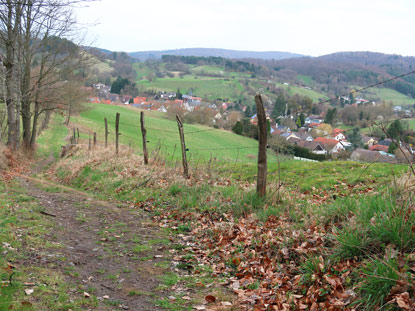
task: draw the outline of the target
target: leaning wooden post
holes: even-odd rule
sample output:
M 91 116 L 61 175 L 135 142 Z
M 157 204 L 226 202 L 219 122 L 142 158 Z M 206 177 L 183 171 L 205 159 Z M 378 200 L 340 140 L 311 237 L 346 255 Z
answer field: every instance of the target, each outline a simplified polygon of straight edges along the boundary
M 115 130 L 116 138 L 115 136 L 116 140 L 116 153 L 118 156 L 119 148 L 119 125 L 120 113 L 117 112 L 116 115 Z
M 184 137 L 183 125 L 181 120 L 179 116 L 177 115 L 176 114 L 176 118 L 178 126 L 181 144 L 182 155 L 183 173 L 185 178 L 189 178 L 188 165 L 187 159 L 186 156 L 186 149 Z
M 73 130 L 73 144 L 76 144 L 77 143 L 76 136 L 76 132 L 74 127 Z
M 80 137 L 79 128 L 77 128 L 77 129 L 77 145 L 79 142 Z
M 97 135 L 95 131 L 93 134 L 93 145 L 96 146 L 97 140 Z
M 89 132 L 89 139 L 88 150 L 89 150 L 93 149 L 91 147 L 91 135 Z
M 144 121 L 144 113 L 142 110 L 140 113 L 140 120 L 142 137 L 143 151 L 144 160 L 144 164 L 147 165 L 148 163 L 148 153 L 147 146 L 146 131 Z
M 109 132 L 108 131 L 108 125 L 107 118 L 104 118 L 105 128 L 105 148 L 107 148 L 108 136 Z
M 257 195 L 263 198 L 266 194 L 267 168 L 267 157 L 266 153 L 267 141 L 267 137 L 266 116 L 261 95 L 257 94 L 255 97 L 256 108 L 257 112 L 258 126 L 258 137 L 259 141 L 258 156 L 258 163 L 257 186 Z

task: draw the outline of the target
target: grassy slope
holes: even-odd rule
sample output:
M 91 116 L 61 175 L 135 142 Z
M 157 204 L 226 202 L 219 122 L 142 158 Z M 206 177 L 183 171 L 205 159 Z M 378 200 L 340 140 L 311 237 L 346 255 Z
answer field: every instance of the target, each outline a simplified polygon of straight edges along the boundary
M 251 75 L 247 73 L 243 73 L 237 72 L 226 71 L 224 67 L 220 66 L 212 66 L 204 65 L 202 66 L 194 66 L 191 70 L 192 73 L 196 75 L 205 73 L 207 74 L 220 75 L 224 77 L 233 78 L 234 78 L 241 77 L 239 78 L 245 77 L 249 78 Z
M 311 85 L 313 83 L 312 78 L 311 76 L 303 75 L 297 75 L 297 80 L 298 80 L 307 85 Z
M 322 99 L 324 100 L 329 98 L 324 94 L 320 93 L 319 93 L 315 91 L 306 89 L 291 85 L 288 86 L 281 83 L 276 83 L 277 86 L 286 90 L 289 94 L 290 95 L 298 94 L 304 96 L 306 96 L 310 98 L 314 101 L 318 101 Z
M 257 234 L 251 230 L 240 245 L 238 240 L 231 241 L 231 256 L 238 257 L 244 262 L 259 260 L 264 256 L 275 258 L 286 248 L 290 255 L 290 267 L 296 267 L 290 276 L 302 274 L 296 293 L 302 296 L 314 281 L 319 284 L 325 282 L 324 274 L 333 274 L 344 270 L 330 269 L 339 261 L 351 260 L 354 264 L 346 269 L 352 271 L 352 277 L 342 279 L 345 289 L 354 289 L 366 310 L 375 310 L 373 304 L 381 303 L 395 284 L 395 277 L 386 282 L 381 268 L 392 263 L 374 265 L 376 256 L 382 259 L 385 255 L 385 246 L 374 247 L 370 244 L 364 244 L 370 238 L 374 245 L 395 243 L 403 235 L 393 227 L 398 219 L 393 215 L 388 215 L 393 221 L 384 227 L 380 222 L 386 214 L 394 211 L 379 203 L 388 202 L 386 194 L 384 199 L 379 193 L 387 193 L 394 179 L 406 170 L 408 166 L 376 163 L 370 165 L 348 161 L 315 163 L 292 161 L 282 162 L 280 166 L 280 179 L 282 183 L 282 201 L 274 200 L 273 195 L 278 186 L 278 171 L 276 162 L 271 160 L 268 181 L 268 195 L 266 201 L 259 200 L 254 194 L 256 168 L 254 163 L 222 166 L 214 164 L 212 179 L 206 179 L 207 171 L 199 176 L 195 175 L 190 181 L 183 181 L 180 177 L 180 169 L 164 172 L 165 168 L 158 166 L 141 167 L 127 154 L 115 160 L 110 154 L 108 159 L 99 158 L 104 154 L 99 150 L 92 152 L 92 156 L 85 150 L 75 157 L 64 159 L 56 171 L 58 176 L 77 187 L 90 189 L 105 196 L 125 200 L 137 201 L 138 206 L 145 205 L 148 198 L 155 216 L 163 215 L 171 205 L 171 213 L 177 221 L 172 223 L 172 228 L 184 228 L 188 231 L 201 225 L 199 218 L 193 219 L 187 217 L 191 212 L 213 215 L 209 226 L 218 230 L 215 223 L 223 213 L 240 217 L 244 214 L 254 212 L 258 218 L 254 218 L 258 227 Z M 305 254 L 298 256 L 294 249 L 306 241 L 306 235 L 314 230 L 325 246 L 315 252 L 311 248 Z M 274 216 L 274 221 L 282 222 L 287 218 L 287 223 L 274 227 L 267 236 L 263 231 L 269 216 Z M 263 280 L 260 275 L 254 275 L 252 288 L 260 292 Z M 211 233 L 213 243 L 220 243 L 219 239 L 215 240 L 216 232 L 205 226 L 197 232 Z M 208 251 L 210 260 L 224 263 L 224 258 Z M 384 291 L 375 299 L 363 287 L 372 287 L 374 292 Z M 223 228 L 223 235 L 236 224 L 224 222 L 220 224 Z M 143 183 L 148 175 L 156 177 L 145 186 L 137 188 L 137 183 Z M 404 282 L 410 282 L 413 278 L 403 269 Z M 281 242 L 270 241 L 269 237 L 282 234 Z M 358 274 L 361 268 L 365 268 L 365 275 L 373 275 L 372 280 Z M 281 258 L 277 271 L 281 273 L 284 262 Z M 377 206 L 387 210 L 382 214 L 377 214 Z M 317 255 L 323 267 L 313 263 Z M 349 219 L 358 219 L 360 227 L 357 231 L 355 222 Z M 332 290 L 329 284 L 325 288 L 329 294 Z M 79 172 L 74 171 L 74 166 L 79 166 Z M 293 232 L 299 233 L 298 242 Z M 233 272 L 244 271 L 235 267 Z M 379 233 L 372 236 L 372 229 Z M 264 247 L 263 241 L 271 244 Z M 285 230 L 278 230 L 285 224 Z M 253 248 L 260 254 L 252 253 Z M 270 283 L 267 275 L 265 282 Z M 195 258 L 195 263 L 201 263 Z M 410 260 L 404 264 L 409 265 Z M 374 278 L 379 274 L 379 279 Z
M 209 130 L 209 131 L 185 135 L 186 147 L 189 149 L 188 156 L 194 159 L 196 158 L 209 159 L 211 155 L 219 159 L 232 160 L 252 161 L 251 158 L 256 156 L 257 141 L 227 131 L 219 130 L 215 130 L 205 126 L 184 124 L 184 133 L 202 130 Z M 92 104 L 90 110 L 82 113 L 80 117 L 74 118 L 74 122 L 79 123 L 92 130 L 97 132 L 98 140 L 103 141 L 104 125 L 104 117 L 108 119 L 110 130 L 113 134 L 113 132 L 116 111 L 121 113 L 120 120 L 121 143 L 128 144 L 132 142 L 136 146 L 141 150 L 142 146 L 141 137 L 141 133 L 139 129 L 139 114 L 140 110 L 134 108 L 99 104 Z M 145 111 L 145 122 L 148 129 L 147 132 L 148 145 L 151 153 L 157 146 L 159 141 L 162 145 L 162 151 L 172 156 L 176 146 L 175 157 L 179 157 L 180 145 L 177 126 L 176 122 L 165 118 L 165 114 L 159 112 Z M 206 148 L 210 149 L 221 148 L 253 148 L 236 150 L 238 149 L 220 150 L 196 150 L 194 149 Z M 113 141 L 113 135 L 108 138 Z M 84 133 L 83 138 L 88 138 Z
M 233 100 L 237 100 L 243 91 L 243 86 L 235 79 L 230 79 L 227 81 L 223 78 L 199 77 L 196 80 L 195 76 L 185 76 L 182 78 L 159 78 L 152 81 L 142 80 L 137 82 L 138 85 L 148 89 L 152 89 L 158 91 L 168 91 L 175 92 L 179 88 L 184 93 L 188 93 L 188 91 L 192 89 L 194 95 L 211 100 L 216 100 L 217 98 Z
M 411 105 L 415 103 L 415 99 L 412 98 L 403 94 L 392 89 L 386 88 L 371 88 L 361 94 L 362 97 L 375 100 L 380 98 L 383 101 L 388 102 L 392 101 L 393 105 L 401 105 L 405 106 L 407 105 Z M 354 86 L 351 88 L 358 89 L 361 87 Z
M 137 73 L 137 80 L 140 80 L 146 77 L 152 70 L 143 63 L 138 62 L 133 64 L 133 68 Z
M 55 114 L 52 119 L 49 125 L 49 129 L 45 131 L 38 137 L 37 142 L 38 148 L 37 152 L 37 156 L 42 157 L 47 157 L 51 153 L 55 154 L 54 155 L 56 159 L 61 149 L 61 146 L 66 144 L 65 137 L 69 135 L 69 131 L 63 124 L 64 119 L 62 115 Z

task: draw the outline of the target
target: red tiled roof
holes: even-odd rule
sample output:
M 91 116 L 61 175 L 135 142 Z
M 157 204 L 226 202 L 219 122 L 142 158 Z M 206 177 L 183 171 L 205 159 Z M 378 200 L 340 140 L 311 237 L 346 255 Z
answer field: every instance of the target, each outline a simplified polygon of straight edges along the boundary
M 310 127 L 316 127 L 320 125 L 320 123 L 311 123 L 307 126 Z
M 338 128 L 334 128 L 333 130 L 333 134 L 343 133 L 345 131 L 343 130 Z
M 340 141 L 333 139 L 331 139 L 322 137 L 318 137 L 313 140 L 316 142 L 318 142 L 324 145 L 328 146 L 332 148 Z
M 389 147 L 388 146 L 380 145 L 376 144 L 376 145 L 371 146 L 370 145 L 369 150 L 374 151 L 381 151 L 388 152 Z
M 141 104 L 142 102 L 146 102 L 146 97 L 138 97 L 138 96 L 134 98 L 134 104 Z

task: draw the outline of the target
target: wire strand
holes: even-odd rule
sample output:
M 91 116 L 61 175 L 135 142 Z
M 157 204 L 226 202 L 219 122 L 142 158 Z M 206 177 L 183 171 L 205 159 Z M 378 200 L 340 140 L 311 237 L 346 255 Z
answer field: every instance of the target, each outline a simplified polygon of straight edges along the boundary
M 413 74 L 415 74 L 415 70 L 398 76 L 393 76 L 392 78 L 366 86 L 362 88 L 355 90 L 352 91 L 336 97 L 328 99 L 324 101 L 319 102 L 319 104 L 327 103 L 333 100 L 337 100 L 338 98 L 353 94 L 358 93 L 370 88 L 381 85 L 394 80 Z

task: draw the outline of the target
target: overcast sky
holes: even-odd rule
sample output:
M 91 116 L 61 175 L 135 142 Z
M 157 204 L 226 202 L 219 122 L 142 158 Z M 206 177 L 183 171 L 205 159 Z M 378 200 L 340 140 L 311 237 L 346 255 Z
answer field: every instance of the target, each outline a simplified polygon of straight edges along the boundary
M 315 56 L 342 51 L 370 51 L 415 56 L 415 1 L 410 0 L 188 0 L 102 0 L 76 11 L 78 22 L 97 25 L 88 27 L 88 40 L 95 46 L 111 50 L 131 52 L 135 51 L 158 50 L 198 47 L 261 51 L 285 51 Z

